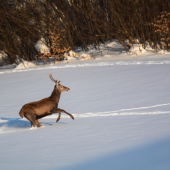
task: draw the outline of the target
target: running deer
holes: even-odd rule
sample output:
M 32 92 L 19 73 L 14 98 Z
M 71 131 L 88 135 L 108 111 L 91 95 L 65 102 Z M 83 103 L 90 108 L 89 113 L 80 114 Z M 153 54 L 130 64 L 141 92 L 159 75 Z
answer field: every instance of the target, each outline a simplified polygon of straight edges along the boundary
M 60 120 L 61 112 L 63 112 L 70 116 L 73 120 L 75 118 L 70 114 L 64 110 L 59 108 L 58 109 L 58 105 L 60 98 L 61 92 L 68 91 L 71 89 L 60 84 L 60 81 L 56 80 L 52 77 L 52 74 L 49 75 L 49 76 L 52 81 L 56 83 L 56 84 L 52 93 L 50 97 L 42 99 L 42 100 L 37 101 L 25 104 L 20 111 L 19 114 L 22 118 L 24 117 L 30 121 L 31 123 L 31 127 L 33 127 L 38 126 L 36 127 L 41 127 L 42 125 L 40 124 L 38 119 L 40 119 L 44 117 L 55 113 L 59 113 L 58 117 L 56 121 L 57 122 Z

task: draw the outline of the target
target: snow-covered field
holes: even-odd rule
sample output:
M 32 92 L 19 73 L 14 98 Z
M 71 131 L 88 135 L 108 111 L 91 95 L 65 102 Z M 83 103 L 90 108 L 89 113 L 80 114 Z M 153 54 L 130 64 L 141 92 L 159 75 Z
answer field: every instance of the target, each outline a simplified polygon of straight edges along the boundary
M 30 68 L 18 69 L 8 66 L 0 68 L 0 165 L 0 169 L 5 170 L 28 170 L 32 169 L 45 170 L 103 170 L 107 169 L 124 170 L 170 170 L 170 66 L 170 54 L 160 54 L 148 49 L 143 54 L 139 55 L 126 54 L 122 47 L 117 44 L 112 43 L 110 49 L 103 47 L 102 55 L 92 50 L 86 54 L 93 54 L 96 59 L 82 60 L 70 60 L 56 64 L 48 64 Z M 61 84 L 70 87 L 71 91 L 62 93 L 59 105 L 59 107 L 72 114 L 76 118 L 73 120 L 63 113 L 60 121 L 56 124 L 57 114 L 39 120 L 43 127 L 34 129 L 30 129 L 30 122 L 20 117 L 18 113 L 24 104 L 32 101 L 36 101 L 49 96 L 54 88 L 54 84 L 47 75 L 52 72 L 54 78 L 61 80 Z

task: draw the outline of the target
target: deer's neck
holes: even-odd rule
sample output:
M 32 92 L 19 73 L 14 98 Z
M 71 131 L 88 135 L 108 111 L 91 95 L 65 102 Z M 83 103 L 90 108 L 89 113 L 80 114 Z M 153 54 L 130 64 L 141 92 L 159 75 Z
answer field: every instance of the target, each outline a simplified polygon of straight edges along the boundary
M 57 103 L 59 103 L 61 92 L 58 90 L 54 88 L 54 89 L 50 97 L 51 99 Z

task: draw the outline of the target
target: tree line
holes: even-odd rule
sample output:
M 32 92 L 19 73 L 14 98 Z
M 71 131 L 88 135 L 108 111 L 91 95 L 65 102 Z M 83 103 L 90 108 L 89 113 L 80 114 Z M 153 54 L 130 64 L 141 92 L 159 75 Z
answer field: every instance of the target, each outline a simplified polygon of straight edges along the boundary
M 57 56 L 61 52 L 66 51 L 70 49 L 74 50 L 78 47 L 82 47 L 82 49 L 87 50 L 89 44 L 97 48 L 100 43 L 104 43 L 108 40 L 113 41 L 111 40 L 116 39 L 121 43 L 122 43 L 127 50 L 137 41 L 145 47 L 148 45 L 155 49 L 159 48 L 167 50 L 170 46 L 170 41 L 169 43 L 170 35 L 169 31 L 170 25 L 170 0 L 60 0 L 62 1 L 54 0 L 0 0 L 0 52 L 5 52 L 7 56 L 7 61 L 10 63 L 17 63 L 19 57 L 20 61 L 23 59 L 29 61 L 38 61 L 43 55 L 37 52 L 34 46 L 36 42 L 42 38 L 44 38 L 44 42 L 50 49 L 50 55 Z

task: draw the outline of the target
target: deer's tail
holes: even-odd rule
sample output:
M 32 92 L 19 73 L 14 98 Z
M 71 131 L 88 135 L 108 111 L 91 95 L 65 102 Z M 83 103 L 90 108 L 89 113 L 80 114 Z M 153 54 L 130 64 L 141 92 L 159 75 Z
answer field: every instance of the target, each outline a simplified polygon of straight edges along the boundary
M 23 119 L 24 116 L 24 112 L 22 108 L 19 113 L 19 114 Z

